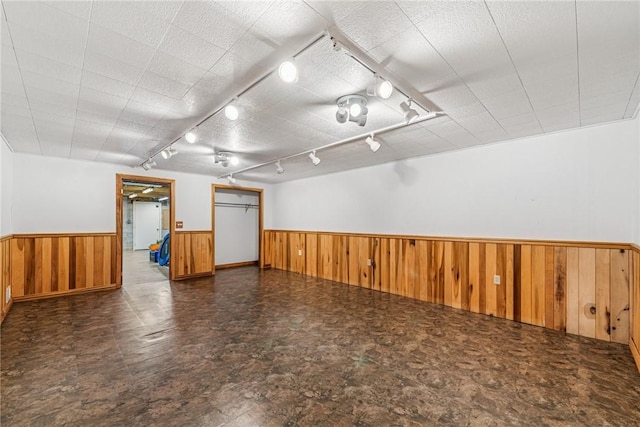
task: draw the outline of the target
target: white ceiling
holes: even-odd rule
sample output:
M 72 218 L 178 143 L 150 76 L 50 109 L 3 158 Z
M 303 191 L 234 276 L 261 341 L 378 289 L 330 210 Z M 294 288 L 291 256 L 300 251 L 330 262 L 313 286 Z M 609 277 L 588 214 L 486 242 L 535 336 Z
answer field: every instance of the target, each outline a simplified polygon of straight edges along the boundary
M 2 1 L 2 56 L 1 131 L 16 152 L 135 165 L 157 152 L 301 49 L 326 29 L 339 31 L 391 75 L 398 77 L 447 115 L 380 135 L 383 147 L 375 154 L 361 141 L 317 153 L 323 161 L 315 168 L 305 155 L 281 162 L 286 172 L 278 176 L 272 164 L 236 176 L 263 182 L 277 182 L 467 147 L 633 117 L 640 102 L 640 1 L 431 2 L 221 1 L 217 2 L 121 1 L 44 2 Z M 350 57 L 334 50 L 326 37 L 296 57 L 300 78 L 296 84 L 285 84 L 273 73 L 237 100 L 243 111 L 239 121 L 229 122 L 221 112 L 198 127 L 199 142 L 190 146 L 181 138 L 175 145 L 180 154 L 166 161 L 157 155 L 158 168 L 218 176 L 402 122 L 399 103 L 405 99 L 398 91 L 386 102 L 371 97 L 367 126 L 335 122 L 335 100 L 342 95 L 363 92 L 372 79 L 372 73 Z M 213 164 L 214 151 L 236 152 L 241 164 L 226 168 Z

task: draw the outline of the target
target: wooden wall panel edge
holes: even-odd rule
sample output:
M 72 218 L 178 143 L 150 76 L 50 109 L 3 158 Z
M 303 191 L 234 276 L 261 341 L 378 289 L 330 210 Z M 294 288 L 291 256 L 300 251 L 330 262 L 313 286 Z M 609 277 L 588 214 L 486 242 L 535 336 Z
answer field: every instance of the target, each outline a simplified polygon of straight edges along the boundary
M 216 270 L 223 269 L 235 268 L 239 267 L 252 266 L 259 265 L 259 260 L 254 260 L 256 261 L 249 261 L 232 263 L 224 264 L 217 265 L 215 266 Z
M 14 300 L 13 296 L 6 307 L 6 310 L 2 311 L 0 319 L 0 324 L 2 324 L 2 323 L 7 316 L 9 312 L 13 305 Z
M 37 294 L 21 296 L 12 298 L 12 301 L 19 302 L 38 300 L 45 299 L 67 296 L 101 291 L 115 290 L 118 289 L 117 284 L 109 284 L 111 285 L 93 287 L 89 288 L 85 288 L 73 289 L 66 291 L 55 292 L 47 294 Z
M 177 275 L 174 279 L 170 279 L 174 281 L 179 281 L 187 279 L 197 278 L 206 277 L 210 277 L 214 275 L 212 271 L 207 271 L 205 272 L 196 273 L 181 275 Z
M 629 339 L 629 346 L 634 360 L 639 373 L 640 373 L 640 347 L 637 345 L 633 339 Z
M 118 234 L 115 232 L 87 232 L 77 233 L 23 233 L 15 234 L 11 235 L 11 238 L 49 238 L 72 237 L 104 237 L 115 236 Z
M 633 244 L 621 242 L 603 242 L 581 241 L 545 240 L 502 238 L 453 237 L 437 236 L 411 235 L 354 233 L 342 232 L 302 230 L 291 230 L 269 229 L 266 231 L 292 233 L 315 233 L 320 234 L 359 237 L 402 239 L 454 242 L 478 243 L 511 244 L 547 246 L 581 247 L 586 248 L 615 249 L 624 249 L 628 250 L 637 247 L 640 252 L 640 248 Z

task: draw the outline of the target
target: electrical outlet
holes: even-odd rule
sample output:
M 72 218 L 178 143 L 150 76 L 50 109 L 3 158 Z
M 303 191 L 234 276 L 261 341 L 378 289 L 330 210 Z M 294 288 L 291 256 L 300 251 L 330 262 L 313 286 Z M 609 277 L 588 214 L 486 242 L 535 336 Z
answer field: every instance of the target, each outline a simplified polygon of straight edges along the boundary
M 302 249 L 299 249 L 298 252 L 298 256 L 302 256 L 302 251 L 303 253 Z
M 9 302 L 11 299 L 11 286 L 8 286 L 6 289 L 5 302 Z
M 501 283 L 501 276 L 499 275 L 494 275 L 493 281 L 494 285 L 500 285 Z
M 372 266 L 372 261 L 371 259 L 367 259 L 367 266 Z

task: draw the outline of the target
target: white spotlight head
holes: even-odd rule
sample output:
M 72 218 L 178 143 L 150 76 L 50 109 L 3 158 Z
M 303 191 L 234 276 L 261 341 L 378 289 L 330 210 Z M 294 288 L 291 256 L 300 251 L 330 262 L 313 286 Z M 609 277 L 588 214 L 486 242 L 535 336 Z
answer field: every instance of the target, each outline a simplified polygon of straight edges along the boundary
M 229 184 L 235 184 L 237 181 L 237 179 L 232 176 L 234 175 L 230 174 L 228 177 Z
M 168 150 L 171 155 L 172 156 L 176 156 L 174 155 L 178 154 L 177 148 L 176 150 L 172 145 Z
M 154 188 L 153 187 L 149 187 L 145 189 L 141 192 L 144 194 L 147 194 L 151 192 L 153 192 Z
M 349 113 L 351 117 L 355 118 L 359 116 L 362 112 L 362 106 L 358 103 L 354 103 L 349 105 Z
M 276 170 L 278 174 L 280 174 L 284 173 L 284 169 L 281 165 L 281 163 L 279 159 L 276 163 Z
M 336 113 L 336 120 L 340 123 L 345 123 L 347 120 L 349 115 L 347 110 L 343 107 L 339 107 L 337 112 Z
M 147 161 L 142 164 L 143 169 L 147 171 L 151 169 L 157 165 L 155 161 L 151 159 L 148 159 Z
M 367 95 L 371 96 L 375 96 L 381 99 L 389 99 L 393 92 L 393 86 L 390 81 L 381 78 L 375 77 L 374 81 L 367 89 Z
M 372 152 L 377 152 L 381 146 L 381 144 L 377 141 L 374 139 L 373 135 L 371 135 L 367 137 L 365 141 L 369 146 Z
M 406 123 L 409 124 L 416 120 L 418 118 L 419 114 L 416 110 L 411 108 L 411 100 L 410 98 L 407 102 L 403 102 L 400 104 L 400 108 L 402 109 Z
M 321 162 L 320 158 L 317 157 L 315 151 L 313 151 L 313 152 L 309 154 L 309 158 L 310 158 L 314 166 L 316 166 Z
M 229 163 L 233 166 L 237 166 L 239 164 L 239 160 L 238 157 L 234 156 L 230 156 L 229 159 Z
M 185 135 L 185 139 L 188 143 L 192 144 L 196 142 L 197 141 L 197 137 L 194 131 L 193 130 L 188 132 Z
M 233 121 L 238 119 L 239 115 L 239 111 L 237 107 L 232 104 L 230 104 L 225 107 L 224 111 L 225 115 L 228 119 Z
M 161 156 L 165 159 L 169 159 L 172 155 L 172 154 L 169 148 L 168 148 L 161 151 Z
M 282 62 L 278 69 L 278 73 L 280 78 L 283 82 L 290 83 L 296 82 L 298 79 L 298 71 L 293 59 Z
M 129 199 L 133 199 L 137 197 L 139 195 L 135 193 L 133 193 L 128 196 Z

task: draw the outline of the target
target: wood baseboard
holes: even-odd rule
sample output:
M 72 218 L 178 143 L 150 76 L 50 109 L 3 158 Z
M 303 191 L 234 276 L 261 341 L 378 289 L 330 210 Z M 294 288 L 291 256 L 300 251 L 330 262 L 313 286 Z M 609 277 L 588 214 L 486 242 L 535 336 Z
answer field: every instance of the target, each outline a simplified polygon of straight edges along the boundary
M 178 276 L 173 280 L 178 281 L 195 278 L 208 277 L 213 276 L 213 272 L 209 271 L 206 272 L 198 273 L 197 273 L 186 275 Z
M 20 302 L 37 300 L 60 297 L 69 296 L 88 293 L 102 291 L 113 290 L 117 290 L 117 284 L 113 284 L 111 285 L 88 288 L 77 289 L 73 290 L 57 292 L 46 294 L 40 294 L 14 297 L 12 301 Z
M 633 339 L 630 339 L 629 344 L 630 349 L 635 362 L 639 372 L 640 372 L 640 350 L 636 344 Z
M 2 312 L 2 314 L 0 320 L 0 324 L 2 324 L 2 323 L 9 312 L 13 304 L 14 299 L 12 298 L 7 305 L 6 310 L 7 311 Z
M 233 263 L 217 265 L 215 267 L 216 270 L 232 268 L 258 265 L 259 262 L 257 260 L 255 261 L 250 261 Z

